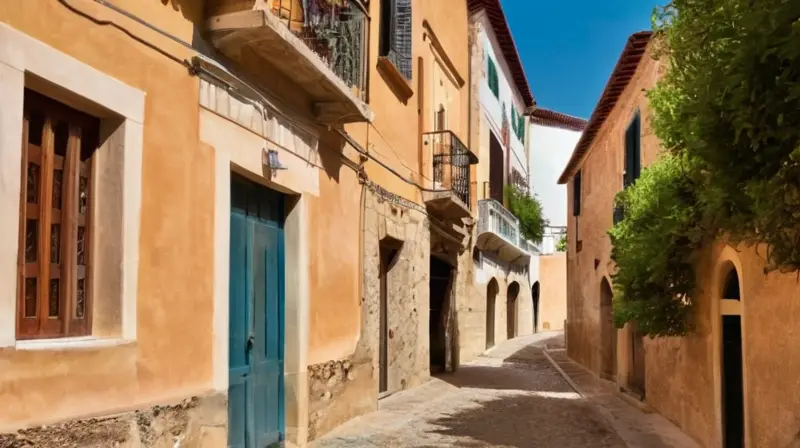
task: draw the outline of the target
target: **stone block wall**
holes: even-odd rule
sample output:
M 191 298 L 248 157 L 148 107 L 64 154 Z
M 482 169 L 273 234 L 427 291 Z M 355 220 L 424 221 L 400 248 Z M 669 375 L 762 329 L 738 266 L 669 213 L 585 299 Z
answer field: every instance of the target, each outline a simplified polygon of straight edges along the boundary
M 378 188 L 366 190 L 365 195 L 363 234 L 363 286 L 361 302 L 361 328 L 355 352 L 347 358 L 309 366 L 309 440 L 314 440 L 348 420 L 376 409 L 379 385 L 380 299 L 380 241 L 390 240 L 400 248 L 387 276 L 388 302 L 388 392 L 396 392 L 422 384 L 429 379 L 429 338 L 428 334 L 430 250 L 430 233 L 428 220 L 415 204 L 391 196 Z
M 192 397 L 179 403 L 154 406 L 145 409 L 108 416 L 62 422 L 58 424 L 22 429 L 14 433 L 0 434 L 0 448 L 103 448 L 108 447 L 133 448 L 206 448 L 227 446 L 227 398 L 223 393 L 211 396 Z
M 457 314 L 461 362 L 467 362 L 478 356 L 486 350 L 487 315 L 487 298 L 488 284 L 494 279 L 498 283 L 499 291 L 495 299 L 495 345 L 508 339 L 507 328 L 508 319 L 507 296 L 509 286 L 515 282 L 519 284 L 519 291 L 516 301 L 516 336 L 531 334 L 533 330 L 533 307 L 529 274 L 526 267 L 499 262 L 484 253 L 480 256 L 481 262 L 473 261 L 478 258 L 477 253 L 473 251 L 469 253 L 472 279 L 462 290 L 468 293 L 457 295 Z

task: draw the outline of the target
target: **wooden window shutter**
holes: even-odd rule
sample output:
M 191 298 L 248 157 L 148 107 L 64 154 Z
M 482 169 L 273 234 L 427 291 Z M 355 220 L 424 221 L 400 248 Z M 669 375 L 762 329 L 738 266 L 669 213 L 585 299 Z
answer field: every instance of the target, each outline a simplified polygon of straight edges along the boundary
M 412 11 L 411 0 L 382 0 L 381 5 L 382 10 L 381 17 L 381 29 L 380 52 L 382 56 L 387 58 L 407 80 L 411 80 L 413 72 L 412 63 Z
M 624 187 L 631 185 L 639 178 L 641 171 L 641 156 L 640 133 L 640 115 L 637 113 L 626 131 L 625 142 L 625 162 Z
M 579 170 L 576 174 L 573 180 L 573 216 L 580 216 L 581 212 L 581 202 L 582 188 L 581 171 Z
M 91 157 L 97 146 L 98 121 L 66 106 L 26 89 L 24 106 L 20 224 L 17 323 L 17 338 L 24 339 L 87 335 L 90 331 L 90 273 L 91 259 L 88 241 L 90 237 L 90 187 Z
M 496 66 L 492 58 L 487 56 L 488 66 L 488 83 L 491 90 L 495 96 L 499 98 L 499 80 Z

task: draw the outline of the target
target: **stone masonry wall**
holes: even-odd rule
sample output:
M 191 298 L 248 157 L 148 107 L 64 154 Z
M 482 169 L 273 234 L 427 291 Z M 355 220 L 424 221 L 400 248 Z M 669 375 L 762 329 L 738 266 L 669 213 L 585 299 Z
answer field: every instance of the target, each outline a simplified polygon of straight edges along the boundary
M 495 299 L 495 345 L 507 339 L 508 310 L 507 305 L 507 295 L 509 286 L 515 282 L 519 284 L 519 292 L 516 302 L 516 336 L 525 335 L 533 333 L 533 310 L 530 281 L 526 267 L 519 265 L 515 266 L 495 261 L 485 254 L 481 254 L 481 262 L 477 264 L 472 260 L 478 256 L 474 251 L 465 256 L 470 256 L 469 264 L 473 266 L 469 274 L 473 277 L 469 285 L 462 288 L 469 293 L 457 296 L 457 314 L 461 362 L 467 362 L 478 356 L 486 350 L 487 315 L 487 285 L 493 278 L 498 283 L 499 291 Z
M 176 404 L 155 406 L 146 409 L 109 416 L 63 422 L 58 424 L 22 429 L 14 433 L 0 434 L 0 448 L 104 448 L 109 447 L 132 448 L 179 448 L 221 447 L 227 445 L 227 400 L 224 394 L 204 397 L 193 397 Z
M 309 367 L 309 440 L 314 440 L 347 420 L 376 409 L 379 383 L 380 293 L 380 242 L 386 238 L 402 243 L 396 258 L 387 275 L 388 307 L 388 390 L 394 392 L 422 384 L 429 379 L 429 343 L 428 332 L 430 231 L 427 219 L 408 202 L 401 205 L 385 200 L 386 192 L 366 191 L 365 196 L 363 234 L 363 286 L 361 308 L 361 331 L 354 354 L 346 359 L 331 361 Z

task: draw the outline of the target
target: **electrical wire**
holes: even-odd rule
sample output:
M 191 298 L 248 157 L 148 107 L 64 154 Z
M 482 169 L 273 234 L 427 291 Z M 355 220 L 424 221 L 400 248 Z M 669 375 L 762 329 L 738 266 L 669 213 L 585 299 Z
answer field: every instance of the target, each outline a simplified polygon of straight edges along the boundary
M 312 135 L 316 134 L 316 129 L 304 128 L 301 123 L 305 121 L 295 116 L 288 116 L 282 109 L 297 112 L 292 108 L 284 104 L 273 95 L 254 87 L 248 82 L 242 79 L 230 70 L 204 55 L 198 53 L 197 57 L 221 69 L 229 76 L 258 96 L 272 111 L 286 119 L 299 128 Z M 192 69 L 197 70 L 197 65 L 176 57 L 135 35 L 127 29 L 112 21 L 98 19 L 73 6 L 66 0 L 58 0 L 66 7 L 73 12 L 97 24 L 111 26 L 121 31 L 133 39 L 155 50 L 168 58 Z M 424 192 L 451 192 L 451 189 L 433 189 L 422 186 L 400 174 L 394 169 L 364 150 L 349 134 L 336 127 L 335 131 L 347 141 L 356 151 L 369 158 L 406 183 L 416 187 Z M 105 0 L 95 0 L 93 1 L 116 12 L 150 29 L 195 52 L 198 50 L 187 42 L 125 10 Z M 205 69 L 199 69 L 235 90 L 234 86 Z M 375 127 L 371 126 L 381 137 L 390 149 L 397 154 Z M 275 102 L 280 103 L 282 107 L 276 107 Z M 400 157 L 397 157 L 401 164 L 405 165 Z M 405 166 L 412 172 L 423 175 Z M 268 99 L 267 95 L 273 97 Z M 341 120 L 343 116 L 336 121 Z

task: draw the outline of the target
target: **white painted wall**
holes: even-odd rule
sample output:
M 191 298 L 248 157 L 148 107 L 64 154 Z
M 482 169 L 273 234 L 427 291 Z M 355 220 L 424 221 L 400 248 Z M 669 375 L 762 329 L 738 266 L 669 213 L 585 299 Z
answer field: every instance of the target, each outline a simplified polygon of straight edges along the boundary
M 524 114 L 525 110 L 524 102 L 521 94 L 513 82 L 511 72 L 499 46 L 494 32 L 485 14 L 481 12 L 476 18 L 478 40 L 483 50 L 482 71 L 482 82 L 480 83 L 479 102 L 485 118 L 500 140 L 502 126 L 503 102 L 506 106 L 505 112 L 509 120 L 510 152 L 505 147 L 506 157 L 510 157 L 511 166 L 515 168 L 524 175 L 528 175 L 528 166 L 525 148 L 525 142 L 519 139 L 514 132 L 511 123 L 512 116 L 511 107 L 515 107 L 518 113 Z M 489 87 L 488 78 L 488 57 L 493 60 L 498 71 L 499 85 L 499 94 L 497 98 Z
M 527 129 L 530 134 L 530 159 L 531 187 L 542 203 L 545 218 L 550 221 L 550 226 L 567 226 L 567 185 L 558 185 L 558 178 L 566 165 L 575 146 L 581 136 L 581 132 L 574 131 L 553 127 L 534 124 Z

